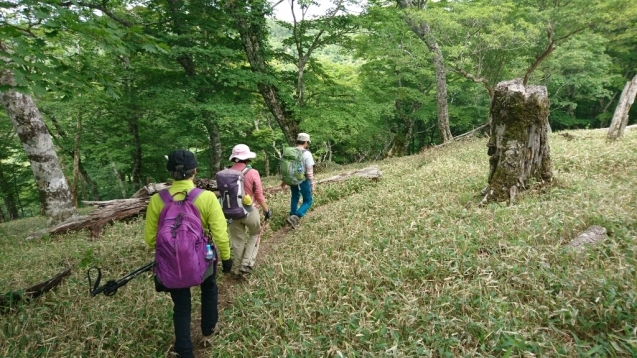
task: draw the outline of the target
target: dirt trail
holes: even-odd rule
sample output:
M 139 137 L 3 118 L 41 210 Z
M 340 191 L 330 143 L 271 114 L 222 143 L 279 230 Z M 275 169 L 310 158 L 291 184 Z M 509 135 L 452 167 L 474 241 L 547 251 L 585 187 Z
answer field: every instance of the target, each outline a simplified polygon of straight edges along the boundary
M 243 279 L 236 279 L 231 277 L 231 275 L 225 275 L 223 279 L 219 283 L 219 297 L 218 308 L 220 317 L 225 308 L 233 304 L 232 298 L 237 288 L 247 280 Z M 261 262 L 267 257 L 272 249 L 278 244 L 283 241 L 283 238 L 293 229 L 289 226 L 285 226 L 272 233 L 272 235 L 265 240 L 261 240 L 259 244 L 259 250 L 257 260 Z M 200 317 L 198 316 L 192 320 L 191 329 L 191 336 L 194 347 L 195 357 L 200 358 L 209 357 L 211 352 L 215 347 L 203 348 L 197 346 L 202 337 L 200 327 Z M 313 210 L 308 216 L 318 211 L 327 205 L 324 205 Z M 223 330 L 224 322 L 220 320 L 219 325 Z M 255 269 L 258 269 L 258 262 Z

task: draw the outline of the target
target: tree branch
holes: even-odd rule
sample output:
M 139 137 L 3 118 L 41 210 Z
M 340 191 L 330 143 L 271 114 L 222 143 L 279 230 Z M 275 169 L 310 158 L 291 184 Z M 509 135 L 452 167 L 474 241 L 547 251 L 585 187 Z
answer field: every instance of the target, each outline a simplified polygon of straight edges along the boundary
M 471 80 L 477 83 L 482 83 L 485 87 L 489 93 L 491 99 L 492 97 L 493 99 L 494 90 L 487 79 L 483 77 L 477 77 L 472 74 L 461 68 L 460 68 L 458 64 L 455 64 L 454 68 L 455 70 L 466 78 Z
M 540 63 L 550 55 L 555 49 L 555 43 L 553 38 L 553 34 L 554 36 L 552 25 L 547 27 L 547 31 L 548 43 L 547 47 L 543 53 L 536 57 L 535 61 L 529 68 L 524 75 L 523 84 L 525 86 L 527 85 L 531 74 L 536 70 Z
M 135 25 L 134 23 L 124 19 L 116 15 L 109 9 L 108 10 L 107 4 L 108 0 L 102 0 L 101 4 L 94 4 L 83 2 L 76 2 L 68 1 L 57 4 L 62 7 L 69 7 L 75 5 L 85 7 L 87 8 L 101 11 L 113 20 L 126 27 L 131 27 Z

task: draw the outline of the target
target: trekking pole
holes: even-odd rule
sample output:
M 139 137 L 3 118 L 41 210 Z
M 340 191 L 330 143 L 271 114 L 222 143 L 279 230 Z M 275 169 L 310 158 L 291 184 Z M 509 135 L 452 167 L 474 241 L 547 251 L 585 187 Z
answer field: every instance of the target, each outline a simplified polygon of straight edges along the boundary
M 115 294 L 119 288 L 125 285 L 134 278 L 145 272 L 150 271 L 155 265 L 155 260 L 135 270 L 116 280 L 108 280 L 103 286 L 99 286 L 101 279 L 101 269 L 95 266 L 88 269 L 87 276 L 89 283 L 89 288 L 91 296 L 93 297 L 103 292 L 105 296 L 111 296 Z M 97 270 L 97 277 L 93 286 L 91 276 L 91 270 Z
M 251 257 L 249 261 L 249 267 L 252 267 L 254 263 L 255 257 L 255 253 L 257 252 L 258 244 L 259 246 L 261 236 L 267 224 L 267 219 L 264 219 L 263 223 L 261 224 L 261 228 L 256 242 Z

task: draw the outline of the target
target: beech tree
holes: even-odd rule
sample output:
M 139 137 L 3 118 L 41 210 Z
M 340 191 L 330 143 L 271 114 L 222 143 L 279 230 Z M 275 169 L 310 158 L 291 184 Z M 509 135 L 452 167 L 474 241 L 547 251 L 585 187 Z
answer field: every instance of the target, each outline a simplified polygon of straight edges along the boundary
M 103 25 L 102 19 L 94 19 L 93 7 L 87 7 L 85 11 L 73 4 L 50 1 L 38 2 L 24 0 L 2 4 L 5 9 L 0 17 L 0 59 L 5 65 L 0 75 L 0 91 L 2 91 L 2 102 L 30 161 L 39 193 L 42 207 L 49 224 L 55 224 L 65 220 L 75 214 L 75 208 L 69 186 L 62 170 L 50 133 L 34 100 L 32 94 L 44 94 L 48 91 L 55 90 L 65 91 L 64 87 L 70 83 L 72 87 L 90 79 L 81 77 L 93 73 L 87 68 L 82 71 L 77 71 L 77 66 L 83 67 L 81 63 L 75 63 L 75 69 L 64 61 L 78 52 L 75 48 L 69 47 L 66 54 L 60 54 L 55 44 L 56 37 L 69 29 L 85 35 L 92 33 Z M 112 28 L 101 34 L 105 46 L 110 42 L 119 42 L 120 36 L 116 29 Z
M 450 141 L 453 137 L 450 130 L 447 97 L 447 82 L 446 67 L 443 54 L 435 35 L 432 32 L 429 23 L 419 18 L 414 10 L 418 10 L 423 11 L 426 7 L 428 0 L 396 0 L 399 7 L 406 10 L 403 16 L 404 20 L 410 27 L 415 34 L 425 43 L 432 54 L 432 59 L 435 70 L 438 119 L 438 126 L 443 143 Z
M 0 74 L 0 84 L 2 88 L 1 101 L 23 145 L 25 151 L 30 161 L 35 180 L 38 188 L 42 206 L 49 225 L 60 223 L 75 214 L 75 208 L 67 181 L 61 169 L 52 139 L 43 121 L 40 113 L 32 97 L 28 94 L 20 92 L 16 89 L 18 83 L 13 72 L 13 61 L 5 56 L 0 59 L 5 62 L 5 68 Z M 0 39 L 0 56 L 7 55 L 12 52 Z
M 294 103 L 290 95 L 285 93 L 278 83 L 274 70 L 268 62 L 270 56 L 267 41 L 268 31 L 266 17 L 271 11 L 270 4 L 265 0 L 234 0 L 226 2 L 226 7 L 231 15 L 235 20 L 236 27 L 240 35 L 251 70 L 256 74 L 258 89 L 267 107 L 282 131 L 287 142 L 292 146 L 296 141 L 296 134 L 300 132 L 299 125 L 300 120 L 296 117 L 293 109 Z

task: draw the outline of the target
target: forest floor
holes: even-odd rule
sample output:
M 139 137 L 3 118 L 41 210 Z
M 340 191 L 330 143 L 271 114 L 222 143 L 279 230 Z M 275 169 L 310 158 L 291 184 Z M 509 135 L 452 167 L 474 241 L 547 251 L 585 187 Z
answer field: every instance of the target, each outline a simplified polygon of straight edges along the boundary
M 284 225 L 290 193 L 277 193 L 268 199 L 275 214 L 264 233 L 255 271 L 248 280 L 240 281 L 220 275 L 220 331 L 213 348 L 196 352 L 201 357 L 337 356 L 454 357 L 506 356 L 519 357 L 544 356 L 637 356 L 637 130 L 630 131 L 622 141 L 606 144 L 604 130 L 570 131 L 571 139 L 554 132 L 550 139 L 555 183 L 547 190 L 529 190 L 512 205 L 493 203 L 481 206 L 480 190 L 485 186 L 488 170 L 485 139 L 473 139 L 423 151 L 418 155 L 376 162 L 384 176 L 377 182 L 358 178 L 317 187 L 315 206 L 296 231 Z M 151 275 L 143 275 L 119 290 L 113 297 L 90 297 L 85 272 L 90 265 L 102 267 L 104 280 L 116 278 L 153 260 L 153 254 L 143 241 L 143 219 L 108 226 L 100 239 L 89 239 L 85 231 L 33 241 L 24 240 L 27 234 L 45 225 L 41 217 L 0 224 L 0 291 L 5 292 L 36 284 L 73 264 L 73 273 L 58 289 L 0 316 L 0 357 L 44 356 L 147 357 L 168 356 L 173 341 L 171 297 L 155 292 Z M 602 225 L 610 232 L 607 240 L 578 252 L 566 245 L 590 225 Z M 198 337 L 199 294 L 193 288 L 193 339 Z M 319 178 L 370 165 L 366 163 L 321 173 Z M 266 186 L 276 185 L 276 178 L 267 178 Z

